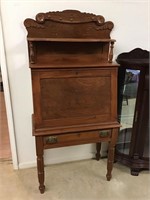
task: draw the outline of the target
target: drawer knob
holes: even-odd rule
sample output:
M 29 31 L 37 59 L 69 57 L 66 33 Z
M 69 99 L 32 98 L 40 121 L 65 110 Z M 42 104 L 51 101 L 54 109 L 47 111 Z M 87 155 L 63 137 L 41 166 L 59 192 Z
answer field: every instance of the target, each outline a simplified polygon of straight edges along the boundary
M 102 130 L 104 131 L 100 131 L 99 134 L 100 137 L 108 137 L 109 136 L 109 132 L 111 131 L 107 130 Z
M 57 137 L 58 136 L 48 136 L 50 137 L 46 138 L 46 143 L 53 144 L 58 142 Z

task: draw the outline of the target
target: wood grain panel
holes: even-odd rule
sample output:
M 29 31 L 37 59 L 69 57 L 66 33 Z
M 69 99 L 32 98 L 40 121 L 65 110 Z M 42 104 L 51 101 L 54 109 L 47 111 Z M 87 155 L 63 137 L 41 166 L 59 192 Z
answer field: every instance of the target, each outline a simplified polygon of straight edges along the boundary
M 85 78 L 70 78 L 64 79 L 66 78 L 56 79 L 41 79 L 41 93 L 42 115 L 42 119 L 46 120 L 51 119 L 69 118 L 76 117 L 85 116 L 106 114 L 110 114 L 110 89 L 106 90 L 104 88 L 110 88 L 110 77 L 87 77 L 89 78 L 83 77 Z

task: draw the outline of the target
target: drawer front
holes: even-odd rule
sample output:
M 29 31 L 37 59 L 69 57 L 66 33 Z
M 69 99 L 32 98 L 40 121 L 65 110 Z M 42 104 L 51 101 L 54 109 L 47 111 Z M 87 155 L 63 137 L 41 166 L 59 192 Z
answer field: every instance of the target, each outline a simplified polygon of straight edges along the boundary
M 44 147 L 47 148 L 59 147 L 64 146 L 68 146 L 80 144 L 94 143 L 102 141 L 109 141 L 111 137 L 111 130 L 100 130 L 96 131 L 91 131 L 75 133 L 71 133 L 58 135 L 45 136 L 44 139 Z

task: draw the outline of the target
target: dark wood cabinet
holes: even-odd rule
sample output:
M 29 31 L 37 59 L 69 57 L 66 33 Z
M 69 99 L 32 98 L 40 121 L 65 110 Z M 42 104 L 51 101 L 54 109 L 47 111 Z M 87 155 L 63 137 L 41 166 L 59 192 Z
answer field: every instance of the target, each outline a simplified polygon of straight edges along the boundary
M 118 76 L 118 112 L 119 120 L 122 125 L 120 129 L 118 140 L 116 147 L 115 156 L 115 160 L 121 163 L 130 167 L 132 175 L 138 175 L 141 170 L 145 169 L 149 169 L 149 108 L 149 52 L 145 50 L 139 49 L 141 48 L 137 48 L 129 52 L 123 53 L 118 56 L 117 61 L 120 64 Z
M 110 33 L 113 27 L 113 23 L 109 21 L 105 22 L 104 17 L 92 14 L 84 13 L 74 10 L 66 10 L 61 12 L 56 12 L 40 13 L 36 15 L 36 20 L 30 19 L 26 19 L 24 23 L 28 33 L 27 39 L 28 43 L 29 56 L 32 79 L 33 102 L 34 112 L 32 116 L 33 124 L 33 136 L 35 136 L 36 141 L 37 163 L 40 193 L 43 193 L 45 189 L 44 182 L 44 162 L 43 157 L 44 149 L 91 143 L 97 143 L 97 148 L 96 159 L 99 160 L 100 156 L 100 142 L 109 142 L 108 160 L 107 169 L 107 180 L 111 180 L 111 174 L 114 158 L 114 147 L 116 143 L 118 132 L 120 125 L 117 120 L 117 78 L 118 64 L 112 62 L 113 56 L 113 47 L 115 40 L 110 38 Z

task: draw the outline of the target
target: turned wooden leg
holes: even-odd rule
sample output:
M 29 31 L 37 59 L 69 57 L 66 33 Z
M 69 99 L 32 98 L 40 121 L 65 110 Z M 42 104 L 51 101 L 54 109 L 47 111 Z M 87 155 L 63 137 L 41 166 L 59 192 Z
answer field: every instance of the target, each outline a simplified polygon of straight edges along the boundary
M 36 146 L 37 162 L 37 167 L 38 175 L 39 185 L 39 189 L 42 195 L 42 192 L 43 194 L 45 190 L 44 179 L 44 163 L 43 156 L 44 152 L 43 143 L 43 138 L 39 136 L 36 136 Z
M 117 129 L 113 129 L 112 132 L 112 137 L 110 143 L 109 141 L 108 153 L 107 168 L 107 172 L 106 177 L 109 182 L 112 176 L 111 172 L 112 174 L 112 172 L 114 160 L 114 156 L 115 146 L 117 140 L 118 134 L 118 127 Z
M 101 157 L 100 151 L 101 149 L 101 143 L 96 143 L 96 160 L 99 161 Z
M 112 173 L 113 163 L 114 149 L 111 145 L 110 143 L 109 146 L 108 154 L 107 167 L 107 172 L 106 176 L 108 181 L 110 181 L 110 180 L 112 176 L 111 171 Z

